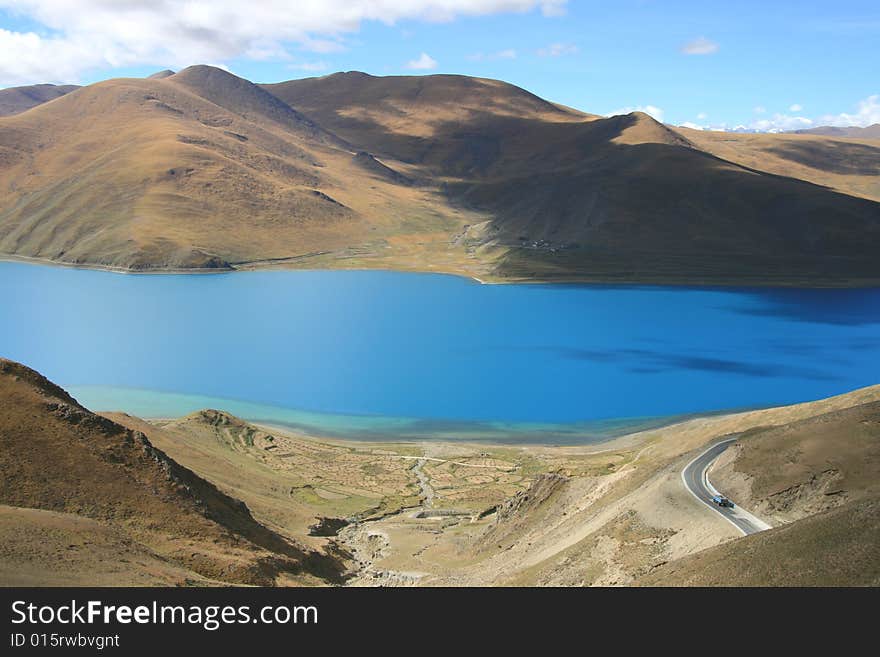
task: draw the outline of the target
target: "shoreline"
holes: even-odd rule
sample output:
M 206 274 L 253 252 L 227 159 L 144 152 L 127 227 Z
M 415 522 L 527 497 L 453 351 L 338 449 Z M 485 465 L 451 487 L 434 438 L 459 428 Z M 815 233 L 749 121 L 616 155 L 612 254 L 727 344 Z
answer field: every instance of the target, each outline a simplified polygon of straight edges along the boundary
M 662 287 L 715 289 L 775 289 L 816 289 L 839 290 L 880 289 L 880 278 L 855 281 L 846 280 L 832 281 L 827 280 L 815 281 L 797 279 L 769 280 L 757 278 L 737 279 L 707 279 L 685 280 L 678 278 L 655 278 L 624 280 L 612 277 L 507 278 L 481 278 L 475 275 L 453 270 L 421 269 L 389 266 L 367 267 L 307 267 L 285 266 L 283 262 L 260 264 L 240 263 L 226 267 L 180 268 L 151 268 L 139 269 L 94 263 L 74 263 L 38 257 L 0 253 L 0 262 L 4 262 L 129 275 L 217 275 L 239 273 L 277 271 L 340 271 L 363 272 L 379 271 L 397 273 L 449 276 L 466 279 L 481 285 L 539 285 L 631 287 Z
M 46 258 L 0 253 L 0 262 L 6 262 L 79 270 L 135 275 L 160 275 L 217 274 L 232 273 L 239 270 L 232 268 L 180 268 L 146 269 L 142 270 L 108 265 L 85 263 L 73 263 Z
M 512 431 L 506 434 L 502 429 L 482 438 L 462 432 L 462 438 L 456 438 L 445 434 L 429 435 L 396 434 L 391 431 L 374 430 L 361 436 L 341 432 L 337 434 L 319 427 L 310 427 L 271 419 L 249 418 L 223 408 L 204 408 L 176 417 L 147 415 L 121 409 L 89 409 L 98 414 L 122 414 L 138 418 L 152 424 L 162 424 L 176 422 L 201 411 L 214 410 L 230 415 L 271 433 L 278 433 L 322 443 L 353 445 L 420 445 L 517 449 L 581 449 L 625 441 L 634 436 L 686 423 L 776 407 L 769 406 L 751 409 L 732 409 L 720 411 L 683 415 L 673 415 L 656 418 L 656 422 L 638 422 L 637 418 L 630 424 L 624 424 L 626 418 L 621 419 L 621 430 L 603 434 L 596 434 L 580 440 L 552 440 L 542 441 L 531 438 L 542 432 Z M 515 438 L 504 440 L 505 434 Z M 518 435 L 525 439 L 515 439 Z
M 84 386 L 64 384 L 66 390 L 82 405 L 96 412 L 122 413 L 151 422 L 173 422 L 206 410 L 220 411 L 255 425 L 320 441 L 339 441 L 348 443 L 433 444 L 477 445 L 516 448 L 524 446 L 574 448 L 598 445 L 639 433 L 658 430 L 693 420 L 702 420 L 780 407 L 776 405 L 756 405 L 647 416 L 608 417 L 567 422 L 442 419 L 383 415 L 322 412 L 268 405 L 245 400 L 117 386 Z

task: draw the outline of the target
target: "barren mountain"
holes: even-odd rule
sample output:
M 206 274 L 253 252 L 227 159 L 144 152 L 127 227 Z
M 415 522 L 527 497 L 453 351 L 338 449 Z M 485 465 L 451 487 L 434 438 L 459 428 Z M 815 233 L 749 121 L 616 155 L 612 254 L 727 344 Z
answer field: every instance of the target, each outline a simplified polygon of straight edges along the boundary
M 824 511 L 867 496 L 880 496 L 880 403 L 870 403 L 773 428 L 760 428 L 748 432 L 720 457 L 710 474 L 714 484 L 772 523 L 785 523 Z
M 880 143 L 864 138 L 802 134 L 761 134 L 712 132 L 676 128 L 699 148 L 716 156 L 744 166 L 777 175 L 808 181 L 849 195 L 880 201 Z
M 861 143 L 807 135 L 766 135 L 744 147 L 695 131 L 675 131 L 640 113 L 601 119 L 550 102 L 500 81 L 446 75 L 379 77 L 354 72 L 259 86 L 210 66 L 196 66 L 159 78 L 112 80 L 92 85 L 0 122 L 0 253 L 72 263 L 136 269 L 221 268 L 264 266 L 375 267 L 460 272 L 494 280 L 551 279 L 860 285 L 880 279 L 874 254 L 880 244 L 879 148 Z
M 346 139 L 378 155 L 417 165 L 431 178 L 444 181 L 450 200 L 487 213 L 492 219 L 468 230 L 462 241 L 473 246 L 490 247 L 498 257 L 495 273 L 510 278 L 547 278 L 703 280 L 832 280 L 840 275 L 873 278 L 877 274 L 862 240 L 875 244 L 880 237 L 880 205 L 755 167 L 719 159 L 691 140 L 691 133 L 677 133 L 641 113 L 601 119 L 547 103 L 515 87 L 492 81 L 446 76 L 377 78 L 356 72 L 264 86 L 270 91 Z M 865 168 L 859 175 L 875 183 L 880 162 L 880 149 L 865 154 Z
M 638 580 L 639 585 L 662 586 L 879 586 L 880 580 L 877 564 L 880 553 L 880 499 L 875 495 L 784 526 L 729 542 L 665 564 Z
M 150 580 L 150 573 L 161 581 L 183 583 L 188 580 L 270 585 L 277 583 L 333 583 L 341 581 L 344 565 L 340 556 L 314 551 L 278 534 L 256 521 L 247 507 L 155 448 L 141 432 L 127 429 L 87 410 L 62 390 L 32 370 L 0 358 L 0 506 L 0 527 L 20 526 L 21 532 L 3 533 L 4 564 L 15 563 L 21 572 L 3 572 L 4 584 L 39 580 L 31 554 L 38 554 L 40 567 L 63 571 L 65 561 L 77 562 L 85 573 L 90 558 L 98 581 L 108 577 L 116 585 Z M 69 539 L 71 552 L 55 551 L 55 546 Z M 53 581 L 52 570 L 42 575 L 43 581 Z M 120 546 L 127 548 L 112 554 Z
M 171 76 L 175 74 L 175 71 L 168 69 L 163 70 L 159 71 L 148 76 L 148 79 L 163 79 Z
M 36 85 L 0 89 L 0 117 L 17 114 L 64 95 L 78 88 L 77 85 L 36 84 Z
M 861 139 L 880 139 L 880 124 L 875 124 L 865 127 L 848 127 L 822 126 L 814 128 L 794 131 L 798 134 L 807 134 L 840 137 L 849 137 Z
M 773 530 L 748 536 L 663 565 L 644 577 L 640 583 L 652 585 L 823 586 L 880 585 L 877 563 L 880 556 L 880 402 L 871 402 L 829 412 L 774 427 L 758 427 L 745 432 L 718 460 L 709 473 L 713 485 L 776 526 Z
M 406 234 L 405 222 L 421 222 L 429 229 L 436 223 L 449 230 L 442 213 L 421 209 L 423 192 L 379 178 L 364 169 L 339 141 L 257 86 L 215 68 L 194 67 L 162 79 L 119 79 L 91 85 L 26 113 L 0 121 L 0 185 L 7 191 L 0 200 L 0 252 L 77 264 L 101 265 L 131 269 L 224 268 L 250 261 L 293 257 L 380 242 L 387 234 Z

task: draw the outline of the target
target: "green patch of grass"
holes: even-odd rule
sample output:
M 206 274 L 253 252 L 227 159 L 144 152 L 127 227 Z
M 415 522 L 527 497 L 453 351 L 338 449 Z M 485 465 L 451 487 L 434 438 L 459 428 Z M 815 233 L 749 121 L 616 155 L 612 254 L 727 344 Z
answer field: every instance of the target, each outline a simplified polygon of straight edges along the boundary
M 338 499 L 327 499 L 317 494 L 312 486 L 307 485 L 292 489 L 291 496 L 298 501 L 307 506 L 315 508 L 316 512 L 325 515 L 339 517 L 346 517 L 360 513 L 375 506 L 375 500 L 360 496 L 354 495 Z

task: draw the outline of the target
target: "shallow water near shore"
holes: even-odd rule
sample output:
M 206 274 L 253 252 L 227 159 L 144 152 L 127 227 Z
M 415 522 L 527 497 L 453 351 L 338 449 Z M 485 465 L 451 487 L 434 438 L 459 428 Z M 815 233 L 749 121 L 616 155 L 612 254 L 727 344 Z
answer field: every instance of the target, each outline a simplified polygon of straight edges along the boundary
M 372 439 L 431 438 L 564 443 L 585 442 L 664 422 L 659 418 L 739 408 L 779 405 L 821 398 L 880 382 L 880 289 L 824 289 L 641 287 L 566 285 L 485 285 L 453 276 L 372 271 L 264 271 L 211 275 L 139 276 L 0 261 L 0 356 L 22 361 L 67 388 L 89 408 L 169 418 L 211 405 L 257 421 L 287 425 L 312 434 Z
M 602 441 L 640 431 L 666 425 L 689 416 L 631 417 L 556 424 L 552 423 L 446 420 L 383 416 L 317 413 L 238 400 L 117 387 L 89 386 L 71 386 L 67 390 L 84 406 L 95 409 L 125 409 L 128 413 L 142 418 L 166 420 L 183 416 L 205 408 L 220 409 L 258 424 L 289 430 L 312 437 L 380 442 L 422 441 L 427 440 L 490 443 L 575 445 Z

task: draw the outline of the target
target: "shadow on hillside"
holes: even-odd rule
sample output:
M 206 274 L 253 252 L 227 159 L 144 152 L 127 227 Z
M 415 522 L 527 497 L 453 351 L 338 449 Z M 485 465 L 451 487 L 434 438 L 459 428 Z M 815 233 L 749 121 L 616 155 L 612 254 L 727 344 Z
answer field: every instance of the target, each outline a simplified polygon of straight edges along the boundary
M 189 493 L 205 505 L 205 515 L 234 534 L 242 537 L 254 544 L 284 558 L 263 560 L 261 567 L 270 579 L 284 571 L 293 574 L 308 573 L 331 584 L 342 584 L 346 579 L 345 555 L 341 553 L 319 552 L 302 548 L 257 521 L 243 502 L 222 492 L 212 483 L 200 477 L 190 470 L 174 461 L 162 453 L 172 469 L 172 475 L 176 480 L 185 482 Z
M 769 152 L 791 161 L 816 169 L 842 175 L 880 175 L 880 148 L 856 143 L 826 140 L 811 142 L 796 142 L 788 141 L 766 149 Z

